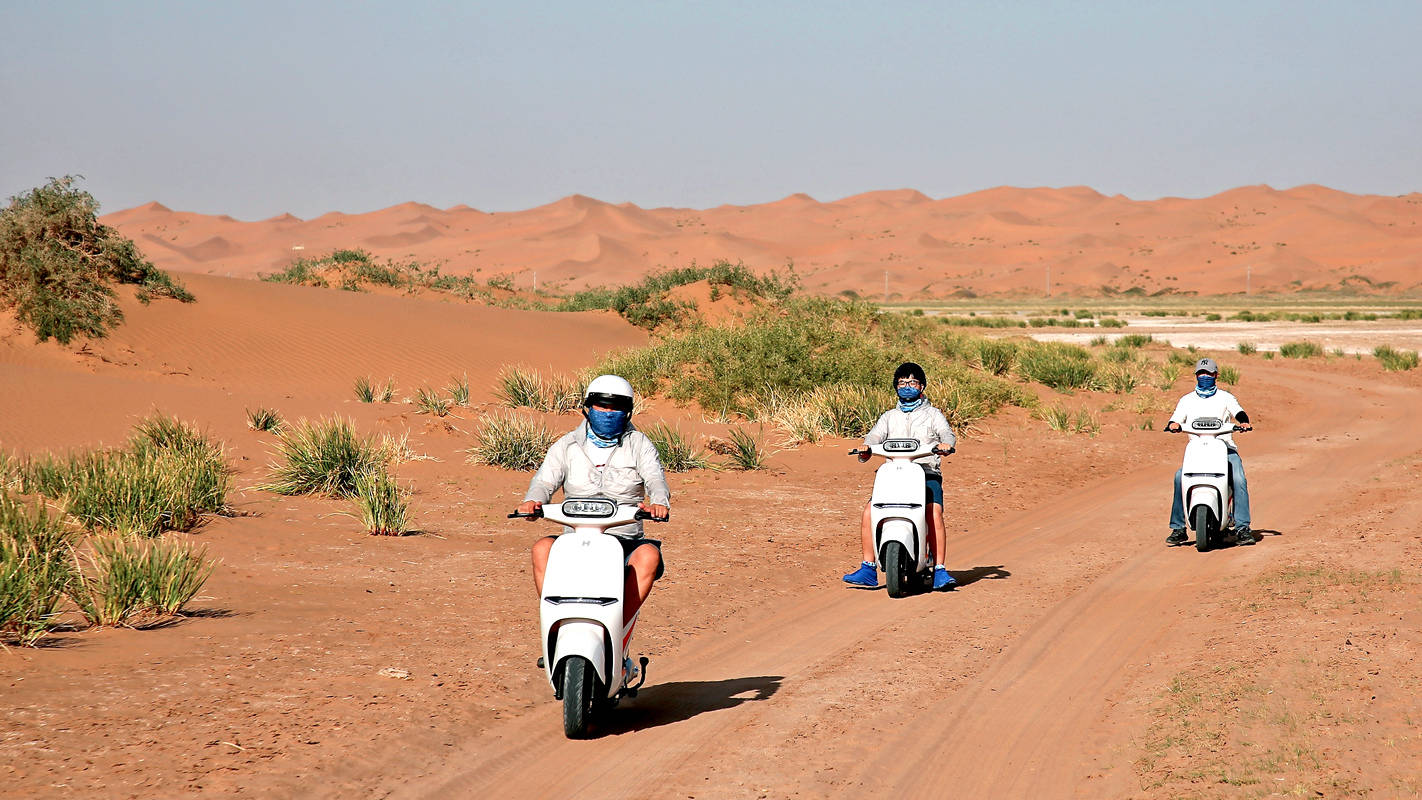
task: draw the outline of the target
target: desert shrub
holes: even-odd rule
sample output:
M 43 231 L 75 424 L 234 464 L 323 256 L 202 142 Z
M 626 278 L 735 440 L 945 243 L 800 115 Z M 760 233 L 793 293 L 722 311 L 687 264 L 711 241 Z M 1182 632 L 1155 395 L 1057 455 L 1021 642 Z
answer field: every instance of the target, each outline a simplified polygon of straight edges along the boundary
M 450 401 L 440 395 L 434 390 L 422 387 L 417 390 L 414 401 L 418 414 L 429 414 L 441 417 L 448 415 L 450 408 Z
M 730 463 L 734 468 L 745 471 L 761 470 L 765 468 L 767 456 L 761 435 L 753 434 L 741 427 L 731 428 L 728 437 L 728 446 L 722 452 L 730 459 Z
M 1322 357 L 1323 349 L 1319 344 L 1308 341 L 1284 343 L 1279 348 L 1279 354 L 1286 358 L 1305 358 Z
M 1273 360 L 1275 356 L 1275 353 L 1271 351 L 1261 353 L 1261 357 L 1265 360 Z
M 1036 412 L 1037 417 L 1043 420 L 1052 431 L 1065 431 L 1069 428 L 1071 417 L 1071 412 L 1063 406 L 1053 405 L 1039 407 Z
M 514 415 L 499 414 L 483 417 L 475 434 L 475 445 L 466 451 L 470 462 L 490 465 L 512 470 L 530 471 L 538 468 L 548 450 L 557 438 L 541 423 L 536 420 Z
M 663 466 L 667 471 L 678 472 L 708 468 L 710 464 L 704 452 L 695 446 L 693 438 L 685 435 L 678 429 L 662 423 L 657 423 L 642 432 L 653 442 Z
M 76 335 L 102 337 L 122 320 L 113 284 L 137 284 L 139 300 L 147 304 L 156 295 L 188 302 L 194 299 L 180 284 L 142 258 L 133 242 L 97 220 L 98 204 L 90 194 L 76 188 L 74 176 L 64 176 L 11 199 L 8 206 L 0 211 L 0 304 L 14 309 L 18 320 L 33 331 L 41 342 L 52 337 L 65 345 Z
M 543 381 L 543 393 L 547 411 L 558 413 L 568 413 L 576 410 L 581 406 L 588 382 L 588 378 L 580 375 L 553 374 Z
M 1220 314 L 1214 312 L 1205 314 L 1205 321 L 1220 321 L 1222 318 Z
M 1197 361 L 1192 350 L 1186 350 L 1172 349 L 1167 356 L 1167 363 L 1183 367 L 1192 367 Z
M 247 409 L 248 426 L 251 430 L 279 433 L 284 423 L 276 410 L 265 407 L 261 407 L 257 409 Z
M 1139 348 L 1151 343 L 1154 341 L 1153 336 L 1149 334 L 1131 333 L 1133 334 L 1125 334 L 1116 339 L 1114 343 L 1116 347 L 1127 348 Z
M 1136 369 L 1131 364 L 1118 364 L 1106 370 L 1103 375 L 1103 381 L 1106 389 L 1114 393 L 1121 394 L 1132 393 L 1139 385 L 1141 378 Z
M 1129 348 L 1122 348 L 1112 347 L 1103 351 L 1102 355 L 1102 359 L 1108 363 L 1119 364 L 1131 363 L 1135 361 L 1137 357 L 1137 351 Z
M 408 493 L 402 490 L 391 475 L 383 467 L 358 473 L 354 479 L 353 496 L 358 512 L 358 517 L 368 532 L 374 535 L 403 535 L 408 531 L 409 519 Z
M 334 497 L 349 497 L 354 495 L 356 476 L 384 467 L 389 455 L 373 438 L 359 437 L 350 421 L 335 418 L 314 423 L 302 420 L 281 434 L 277 443 L 277 461 L 272 464 L 272 472 L 268 481 L 257 488 L 285 495 L 318 494 Z
M 470 391 L 467 376 L 457 378 L 452 378 L 450 383 L 445 389 L 450 396 L 450 400 L 455 406 L 468 407 L 470 400 Z
M 830 436 L 845 437 L 860 437 L 868 433 L 884 410 L 886 405 L 882 392 L 858 385 L 840 384 L 815 388 L 806 400 L 818 410 L 823 433 Z
M 1233 386 L 1236 386 L 1241 378 L 1241 374 L 1237 367 L 1227 365 L 1220 366 L 1219 377 L 1219 382 Z
M 377 389 L 369 377 L 362 376 L 357 378 L 353 389 L 358 400 L 363 403 L 371 403 L 375 402 Z
M 1016 328 L 1027 327 L 1028 323 L 1026 321 L 1004 316 L 970 316 L 966 317 L 960 316 L 942 316 L 937 318 L 941 324 L 962 327 L 976 327 L 997 329 L 1004 328 Z
M 1161 390 L 1169 390 L 1184 372 L 1184 367 L 1180 364 L 1172 362 L 1168 362 L 1161 365 L 1159 374 L 1160 378 L 1158 386 Z
M 1414 369 L 1419 365 L 1419 354 L 1415 351 L 1397 350 L 1388 345 L 1380 345 L 1374 349 L 1373 354 L 1386 371 L 1402 371 Z
M 1092 337 L 1089 343 L 1091 347 L 1099 347 L 1107 345 L 1109 342 L 1109 337 L 1103 334 Z
M 1129 324 L 1125 321 L 1117 318 L 1100 318 L 1097 323 L 1100 327 L 1109 328 L 1120 328 L 1125 327 Z
M 1257 346 L 1251 342 L 1239 342 L 1237 345 L 1238 352 L 1242 355 L 1251 355 L 1257 352 Z
M 671 289 L 704 280 L 719 294 L 719 287 L 725 287 L 735 293 L 775 301 L 787 299 L 797 289 L 798 279 L 792 271 L 785 275 L 775 272 L 760 277 L 743 264 L 719 260 L 710 267 L 700 267 L 693 262 L 689 267 L 661 270 L 647 275 L 640 283 L 613 289 L 602 287 L 592 288 L 564 298 L 554 309 L 560 311 L 613 310 L 636 326 L 654 330 L 668 324 L 678 324 L 688 321 L 696 312 L 695 305 L 672 300 L 665 296 Z
M 28 507 L 0 491 L 0 641 L 6 640 L 23 645 L 33 644 L 56 624 L 56 615 L 75 578 L 72 555 L 72 537 L 59 518 L 50 515 L 42 504 Z
M 1101 426 L 1097 417 L 1088 410 L 1084 408 L 1078 410 L 1071 420 L 1070 429 L 1072 433 L 1085 433 L 1093 436 L 1099 433 Z
M 58 501 L 65 513 L 88 530 L 107 529 L 122 533 L 155 536 L 165 530 L 188 531 L 197 525 L 205 514 L 224 512 L 232 481 L 221 448 L 190 427 L 170 418 L 154 417 L 136 426 L 128 449 L 79 453 L 60 458 L 51 456 L 27 461 L 21 469 L 20 490 L 27 494 L 40 494 Z
M 1011 370 L 1015 363 L 1017 352 L 1017 347 L 1015 343 L 1007 340 L 983 338 L 977 344 L 977 364 L 983 371 L 993 375 L 1005 375 Z
M 1096 375 L 1096 367 L 1088 351 L 1078 346 L 1054 342 L 1042 342 L 1025 348 L 1019 353 L 1017 366 L 1019 374 L 1027 380 L 1038 382 L 1061 391 L 1090 387 Z
M 216 562 L 208 559 L 204 548 L 174 538 L 142 539 L 119 534 L 94 537 L 89 543 L 86 566 L 70 595 L 82 614 L 95 626 L 142 626 L 179 614 L 182 607 L 197 594 L 216 566 Z
M 498 398 L 506 405 L 513 408 L 526 407 L 541 411 L 546 405 L 543 382 L 540 375 L 536 371 L 522 367 L 505 367 L 499 377 L 499 384 L 495 391 Z

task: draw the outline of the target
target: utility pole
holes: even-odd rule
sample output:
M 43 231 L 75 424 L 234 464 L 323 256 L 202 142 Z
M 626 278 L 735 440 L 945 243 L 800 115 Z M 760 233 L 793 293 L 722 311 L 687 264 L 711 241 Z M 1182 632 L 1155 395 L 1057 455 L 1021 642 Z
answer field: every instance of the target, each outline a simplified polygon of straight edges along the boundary
M 889 298 L 889 272 L 885 269 L 884 276 L 884 302 L 887 303 Z
M 1051 284 L 1051 269 L 1050 265 L 1046 265 L 1046 296 L 1050 297 L 1052 293 Z
M 536 294 L 538 290 L 538 284 L 537 271 L 535 270 L 533 271 L 532 290 Z
M 1252 265 L 1247 265 L 1246 270 L 1246 296 L 1252 295 Z

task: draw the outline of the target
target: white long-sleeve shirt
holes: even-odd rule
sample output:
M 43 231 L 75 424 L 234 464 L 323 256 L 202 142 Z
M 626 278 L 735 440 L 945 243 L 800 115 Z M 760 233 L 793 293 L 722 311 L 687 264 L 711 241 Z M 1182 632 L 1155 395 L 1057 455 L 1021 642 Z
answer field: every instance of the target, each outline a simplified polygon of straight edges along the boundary
M 1193 391 L 1181 397 L 1169 421 L 1185 426 L 1190 420 L 1205 417 L 1217 418 L 1223 420 L 1234 420 L 1243 410 L 1235 396 L 1224 390 L 1218 389 L 1210 398 L 1202 397 Z M 1232 450 L 1237 450 L 1231 434 L 1226 434 L 1219 437 Z
M 912 412 L 904 412 L 897 408 L 884 412 L 864 440 L 866 446 L 877 445 L 890 438 L 914 438 L 924 443 L 936 441 L 943 450 L 955 447 L 956 437 L 942 412 L 926 401 Z M 928 474 L 936 477 L 941 476 L 940 458 L 934 454 L 914 459 Z

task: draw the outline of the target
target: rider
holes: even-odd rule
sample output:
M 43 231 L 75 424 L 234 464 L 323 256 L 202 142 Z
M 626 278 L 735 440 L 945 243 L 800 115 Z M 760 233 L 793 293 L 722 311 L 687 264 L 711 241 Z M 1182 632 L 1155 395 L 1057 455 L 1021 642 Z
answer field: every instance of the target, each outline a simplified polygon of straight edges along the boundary
M 619 503 L 635 503 L 660 521 L 669 516 L 670 491 L 653 441 L 630 424 L 635 397 L 629 381 L 614 375 L 601 375 L 588 384 L 583 401 L 584 422 L 553 444 L 532 480 L 518 512 L 532 515 L 562 487 L 565 497 L 603 496 Z M 649 594 L 654 581 L 664 573 L 659 541 L 644 538 L 640 521 L 607 530 L 621 539 L 627 564 L 625 618 L 629 623 Z M 538 540 L 531 551 L 535 584 L 540 596 L 550 550 L 556 537 L 550 536 Z
M 924 394 L 927 382 L 923 368 L 915 363 L 906 361 L 895 370 L 893 382 L 899 406 L 884 413 L 864 439 L 866 449 L 890 438 L 914 438 L 926 443 L 935 441 L 942 450 L 954 448 L 956 438 L 943 413 L 929 403 Z M 945 566 L 946 535 L 944 527 L 942 479 L 939 456 L 929 455 L 914 459 L 925 471 L 927 496 L 931 501 L 928 521 L 930 554 L 936 556 L 932 587 L 936 590 L 947 590 L 956 586 L 956 582 Z M 855 585 L 872 587 L 878 585 L 870 506 L 867 502 L 862 513 L 861 532 L 864 557 L 860 567 L 842 577 L 845 582 Z M 858 459 L 864 463 L 871 456 L 862 451 Z
M 1165 428 L 1166 432 L 1180 432 L 1183 425 L 1195 418 L 1207 417 L 1237 420 L 1236 430 L 1243 432 L 1252 430 L 1249 418 L 1233 394 L 1217 388 L 1218 366 L 1212 358 L 1201 358 L 1195 366 L 1196 388 L 1178 401 L 1176 408 Z M 1227 446 L 1231 477 L 1236 544 L 1241 545 L 1254 545 L 1256 540 L 1250 529 L 1251 518 L 1247 484 L 1243 465 L 1231 435 L 1227 434 L 1219 437 Z M 1186 523 L 1181 486 L 1182 474 L 1178 469 L 1174 478 L 1174 493 L 1170 519 L 1170 533 L 1166 540 L 1168 546 L 1178 546 L 1187 542 Z

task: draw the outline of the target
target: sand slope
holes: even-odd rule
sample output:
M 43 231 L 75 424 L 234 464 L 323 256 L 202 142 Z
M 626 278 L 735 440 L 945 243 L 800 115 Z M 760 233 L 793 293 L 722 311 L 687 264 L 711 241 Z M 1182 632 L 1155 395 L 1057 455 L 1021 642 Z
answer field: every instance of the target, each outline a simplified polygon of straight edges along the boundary
M 317 256 L 338 248 L 364 248 L 380 256 L 439 264 L 450 274 L 512 275 L 519 286 L 562 284 L 569 288 L 628 282 L 659 266 L 728 258 L 768 270 L 793 261 L 810 291 L 882 295 L 887 271 L 890 294 L 944 296 L 960 293 L 1038 292 L 1050 264 L 1054 289 L 1095 294 L 1109 288 L 1215 293 L 1242 290 L 1248 266 L 1256 290 L 1335 288 L 1348 278 L 1357 290 L 1389 292 L 1414 287 L 1422 280 L 1422 193 L 1393 197 L 1350 194 L 1311 184 L 1283 191 L 1250 185 L 1200 199 L 1165 198 L 1149 202 L 1104 195 L 1087 187 L 1029 188 L 1001 187 L 936 201 L 912 189 L 869 192 L 826 203 L 800 193 L 770 203 L 702 209 L 646 208 L 573 195 L 537 208 L 488 214 L 462 205 L 446 210 L 411 202 L 364 214 L 329 213 L 305 222 L 288 214 L 257 222 L 174 211 L 156 202 L 108 215 L 102 219 L 138 242 L 147 256 L 164 269 L 242 277 L 273 271 L 301 256 Z

